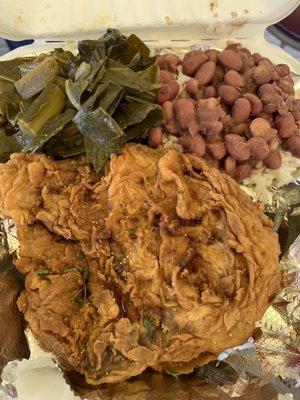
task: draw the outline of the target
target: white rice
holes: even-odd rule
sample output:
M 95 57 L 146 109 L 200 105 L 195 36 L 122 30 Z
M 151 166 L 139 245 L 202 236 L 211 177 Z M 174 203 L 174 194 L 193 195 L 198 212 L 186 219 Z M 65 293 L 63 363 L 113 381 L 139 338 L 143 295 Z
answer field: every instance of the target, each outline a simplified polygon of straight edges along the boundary
M 253 200 L 255 201 L 259 200 L 266 204 L 270 203 L 271 199 L 271 195 L 268 189 L 272 187 L 278 188 L 295 181 L 296 180 L 300 181 L 300 159 L 295 157 L 289 152 L 281 149 L 280 151 L 282 159 L 282 164 L 280 168 L 276 170 L 272 170 L 266 167 L 265 166 L 259 169 L 253 169 L 250 176 L 243 181 L 243 184 L 247 190 L 248 189 L 255 194 Z
M 289 152 L 281 149 L 280 151 L 282 159 L 282 164 L 280 168 L 276 170 L 272 170 L 264 166 L 258 169 L 253 168 L 250 176 L 243 181 L 241 187 L 252 197 L 254 201 L 260 201 L 266 204 L 270 204 L 272 200 L 272 196 L 269 188 L 278 188 L 295 181 L 296 180 L 300 181 L 300 159 L 295 157 Z M 174 149 L 180 152 L 184 151 L 182 147 L 178 142 L 178 138 L 169 134 L 165 133 L 163 137 L 162 145 L 166 150 Z

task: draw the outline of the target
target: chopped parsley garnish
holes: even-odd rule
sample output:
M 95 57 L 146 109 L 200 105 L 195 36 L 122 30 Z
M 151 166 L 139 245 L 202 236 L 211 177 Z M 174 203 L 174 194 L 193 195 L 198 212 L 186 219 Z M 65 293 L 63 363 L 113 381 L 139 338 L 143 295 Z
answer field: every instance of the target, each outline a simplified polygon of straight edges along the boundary
M 49 269 L 45 268 L 39 268 L 36 273 L 38 273 L 36 274 L 40 277 L 46 277 L 48 276 L 50 272 Z
M 143 324 L 146 329 L 148 333 L 149 338 L 152 338 L 153 336 L 153 335 L 155 328 L 152 322 L 149 318 L 144 318 L 143 323 Z
M 78 260 L 82 260 L 85 259 L 85 255 L 83 251 L 82 250 L 78 250 L 76 253 L 76 256 Z
M 69 264 L 65 266 L 64 271 L 66 272 L 70 272 L 76 270 L 76 268 L 72 265 Z
M 165 372 L 176 380 L 178 381 L 179 379 L 179 374 L 172 370 L 168 369 L 166 370 L 165 371 Z

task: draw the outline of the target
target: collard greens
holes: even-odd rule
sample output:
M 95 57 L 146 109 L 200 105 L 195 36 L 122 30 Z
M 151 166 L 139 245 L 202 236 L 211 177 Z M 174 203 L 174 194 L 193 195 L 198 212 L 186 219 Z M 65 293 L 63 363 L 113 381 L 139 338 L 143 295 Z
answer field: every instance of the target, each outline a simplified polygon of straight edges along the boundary
M 78 43 L 78 55 L 58 48 L 49 54 L 42 54 L 35 58 L 21 58 L 11 61 L 0 62 L 0 162 L 5 162 L 11 153 L 17 151 L 31 152 L 40 151 L 57 158 L 63 158 L 85 153 L 87 161 L 93 164 L 97 172 L 103 167 L 111 153 L 119 152 L 122 145 L 128 140 L 143 141 L 152 127 L 162 124 L 164 120 L 163 110 L 155 103 L 158 87 L 158 68 L 155 62 L 155 57 L 151 57 L 149 48 L 136 35 L 124 36 L 118 30 L 110 29 L 99 40 L 84 40 Z

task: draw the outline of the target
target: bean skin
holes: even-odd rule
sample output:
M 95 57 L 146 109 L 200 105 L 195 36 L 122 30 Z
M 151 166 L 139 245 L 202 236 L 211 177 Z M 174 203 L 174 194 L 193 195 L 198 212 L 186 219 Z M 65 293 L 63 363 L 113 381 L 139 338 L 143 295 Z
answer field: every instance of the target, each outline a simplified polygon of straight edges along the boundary
M 174 102 L 174 110 L 175 120 L 180 128 L 180 129 L 185 130 L 186 130 L 191 122 L 195 117 L 195 108 L 192 102 L 186 99 L 179 99 Z
M 291 112 L 287 112 L 287 114 L 285 115 L 277 115 L 275 119 L 275 121 L 276 127 L 280 136 L 280 137 L 285 138 L 291 137 L 294 133 L 296 128 L 296 124 L 293 116 Z
M 187 134 L 186 135 L 180 138 L 179 141 L 179 145 L 180 143 L 183 147 L 187 148 L 192 152 L 196 154 L 201 157 L 205 154 L 205 150 L 206 150 L 204 139 L 199 135 L 191 136 L 193 135 Z
M 214 142 L 216 143 L 211 143 L 207 145 L 208 148 L 212 156 L 217 160 L 219 160 L 223 158 L 226 154 L 226 148 L 224 143 L 222 142 Z
M 242 93 L 236 88 L 232 86 L 223 84 L 219 87 L 218 92 L 218 93 L 222 100 L 227 104 L 232 105 L 238 98 L 242 96 Z
M 159 79 L 160 83 L 162 83 L 164 84 L 175 78 L 173 73 L 165 70 L 160 70 L 159 75 Z
M 218 59 L 222 66 L 228 69 L 232 69 L 236 71 L 240 71 L 242 67 L 242 62 L 241 58 L 238 53 L 235 52 L 231 50 L 224 50 L 218 54 Z
M 226 84 L 233 86 L 243 87 L 244 85 L 244 83 L 243 76 L 234 70 L 230 70 L 228 71 L 227 71 L 224 77 L 224 80 Z
M 250 126 L 250 130 L 253 136 L 258 136 L 263 138 L 267 141 L 271 140 L 274 136 L 274 132 L 273 134 L 272 129 L 270 122 L 263 118 L 256 118 L 251 122 Z
M 216 88 L 215 90 L 214 86 L 207 86 L 204 90 L 204 97 L 207 98 L 212 98 L 216 97 Z
M 295 135 L 289 138 L 288 138 L 286 142 L 287 148 L 295 157 L 300 158 L 300 136 L 297 136 Z
M 157 94 L 157 103 L 161 105 L 165 102 L 173 100 L 177 95 L 180 89 L 180 86 L 177 81 L 173 80 L 171 80 L 160 88 Z
M 193 78 L 192 78 L 188 80 L 186 84 L 186 89 L 187 93 L 196 98 L 198 93 L 199 93 L 199 83 L 197 79 Z
M 271 169 L 278 169 L 281 167 L 282 161 L 281 156 L 278 150 L 276 150 L 269 153 L 269 154 L 263 161 L 266 166 Z
M 212 79 L 214 75 L 216 66 L 214 62 L 210 61 L 207 61 L 200 67 L 195 75 L 195 79 L 199 80 L 198 81 L 199 87 L 204 86 L 206 86 Z
M 208 59 L 207 55 L 201 50 L 194 50 L 185 54 L 182 64 L 182 70 L 185 75 L 192 76 L 196 73 L 200 66 L 205 63 Z
M 245 95 L 244 93 L 244 98 L 245 98 L 250 102 L 251 106 L 251 115 L 255 116 L 261 112 L 262 112 L 263 106 L 261 101 L 255 94 L 251 93 L 246 93 Z
M 162 142 L 163 133 L 162 128 L 158 126 L 159 127 L 156 127 L 152 128 L 148 136 L 148 141 L 149 145 L 153 148 L 157 148 Z
M 236 159 L 230 156 L 227 156 L 224 162 L 224 168 L 227 174 L 232 175 L 230 176 L 234 175 L 234 173 L 236 169 Z
M 247 142 L 250 148 L 251 154 L 254 157 L 258 160 L 263 160 L 267 157 L 270 152 L 270 149 L 267 142 L 263 138 L 259 137 L 252 137 Z
M 237 160 L 240 161 L 245 161 L 249 159 L 251 155 L 250 149 L 249 145 L 245 142 L 241 136 L 236 135 L 232 134 L 228 134 L 225 138 L 225 142 L 226 148 L 229 154 Z
M 241 164 L 237 166 L 234 174 L 234 178 L 239 182 L 245 179 L 249 176 L 250 176 L 251 172 L 251 166 L 248 164 Z
M 245 98 L 238 98 L 235 102 L 233 106 L 231 114 L 232 118 L 241 123 L 247 121 L 251 113 L 251 105 L 249 101 Z

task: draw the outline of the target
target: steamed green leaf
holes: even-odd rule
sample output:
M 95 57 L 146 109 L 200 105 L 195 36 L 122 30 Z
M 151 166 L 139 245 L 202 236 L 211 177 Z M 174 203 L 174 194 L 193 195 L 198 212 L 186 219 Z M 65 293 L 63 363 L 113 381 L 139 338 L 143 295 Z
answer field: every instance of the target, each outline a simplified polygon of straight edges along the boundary
M 16 149 L 32 152 L 38 150 L 57 159 L 85 153 L 87 161 L 92 163 L 97 171 L 101 169 L 112 153 L 118 153 L 122 145 L 129 140 L 139 141 L 144 139 L 152 127 L 162 124 L 164 120 L 162 109 L 156 102 L 156 94 L 159 87 L 158 78 L 159 69 L 146 44 L 135 35 L 125 36 L 116 29 L 109 29 L 102 37 L 96 40 L 83 40 L 78 43 L 79 52 L 75 55 L 61 48 L 56 49 L 48 54 L 41 54 L 36 58 L 19 59 L 8 62 L 0 62 L 0 124 L 3 128 L 4 135 L 2 139 L 3 155 L 0 159 L 5 159 Z
M 27 100 L 35 95 L 39 93 L 51 82 L 55 81 L 58 73 L 58 65 L 54 57 L 46 57 L 43 61 L 34 68 L 30 70 L 27 74 L 23 76 L 15 83 L 15 87 L 19 95 L 22 99 Z
M 123 131 L 109 114 L 105 112 L 102 108 L 99 108 L 94 111 L 90 111 L 89 109 L 83 108 L 78 112 L 73 121 L 83 135 L 86 153 L 86 157 L 88 162 L 92 163 L 96 171 L 99 172 L 105 164 L 111 153 L 115 152 L 119 150 L 119 145 L 124 135 Z
M 44 144 L 52 137 L 54 136 L 63 129 L 65 125 L 72 121 L 72 120 L 76 114 L 76 111 L 72 109 L 67 109 L 64 113 L 56 115 L 48 120 L 43 126 L 40 131 L 38 135 L 34 136 L 29 136 L 29 139 L 23 149 L 24 152 L 32 152 L 41 149 Z
M 49 83 L 41 93 L 20 116 L 18 120 L 18 124 L 21 130 L 26 133 L 33 136 L 39 134 L 44 124 L 51 118 L 62 112 L 65 107 L 66 102 L 65 95 L 59 87 L 53 83 Z
M 5 133 L 5 131 L 2 127 L 0 130 L 0 162 L 3 163 L 7 161 L 12 153 L 21 151 L 21 146 L 17 139 L 14 135 L 8 136 Z

